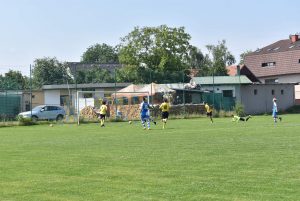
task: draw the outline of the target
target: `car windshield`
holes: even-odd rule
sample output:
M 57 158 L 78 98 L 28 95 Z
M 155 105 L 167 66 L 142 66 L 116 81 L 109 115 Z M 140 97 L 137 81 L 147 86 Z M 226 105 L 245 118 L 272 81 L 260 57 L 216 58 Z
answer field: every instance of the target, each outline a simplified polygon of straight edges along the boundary
M 42 106 L 38 106 L 32 109 L 34 110 L 31 111 L 39 111 L 44 107 Z

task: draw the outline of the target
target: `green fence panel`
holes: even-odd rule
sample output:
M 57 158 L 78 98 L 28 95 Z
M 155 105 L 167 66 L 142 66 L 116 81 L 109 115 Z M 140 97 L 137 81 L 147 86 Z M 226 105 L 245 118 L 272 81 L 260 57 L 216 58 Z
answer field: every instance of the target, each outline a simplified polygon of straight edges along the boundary
M 21 96 L 19 95 L 0 95 L 0 115 L 5 116 L 7 116 L 12 117 L 17 115 L 21 110 Z

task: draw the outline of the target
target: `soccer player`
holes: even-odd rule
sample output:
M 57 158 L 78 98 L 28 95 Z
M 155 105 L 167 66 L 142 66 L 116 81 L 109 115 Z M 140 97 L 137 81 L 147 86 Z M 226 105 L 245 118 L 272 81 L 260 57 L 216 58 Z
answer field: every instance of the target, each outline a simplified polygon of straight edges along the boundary
M 247 121 L 251 118 L 251 115 L 249 115 L 246 117 L 241 117 L 237 115 L 234 115 L 232 119 L 232 122 Z
M 205 106 L 207 117 L 209 117 L 211 121 L 211 123 L 213 123 L 212 114 L 212 108 L 206 103 L 205 102 Z
M 107 111 L 106 101 L 104 100 L 103 99 L 102 104 L 100 108 L 100 123 L 101 127 L 102 127 L 106 126 L 104 125 L 105 121 L 105 119 Z
M 168 99 L 165 98 L 163 103 L 160 105 L 159 109 L 161 109 L 162 113 L 162 120 L 163 124 L 163 128 L 164 130 L 168 119 L 170 106 L 168 102 Z
M 140 106 L 140 110 L 141 120 L 143 127 L 144 131 L 146 128 L 145 124 L 147 121 L 147 126 L 149 131 L 150 129 L 150 120 L 149 109 L 151 108 L 147 101 L 146 97 L 143 97 L 143 101 Z
M 278 114 L 277 100 L 274 96 L 273 101 L 272 116 L 274 120 L 274 123 L 277 123 L 277 119 L 279 119 L 281 122 L 282 118 L 280 117 L 278 117 L 277 112 Z

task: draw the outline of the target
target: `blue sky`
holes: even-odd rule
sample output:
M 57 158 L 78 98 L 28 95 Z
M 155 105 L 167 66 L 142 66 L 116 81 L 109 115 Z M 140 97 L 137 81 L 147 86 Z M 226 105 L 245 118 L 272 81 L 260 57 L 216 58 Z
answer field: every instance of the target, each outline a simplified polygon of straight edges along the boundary
M 249 49 L 254 50 L 281 39 L 287 39 L 289 34 L 300 32 L 299 8 L 300 0 L 216 0 L 212 1 L 194 0 L 95 0 L 0 0 L 0 73 L 6 72 L 10 69 L 19 70 L 28 75 L 29 65 L 33 63 L 35 58 L 41 58 L 45 56 L 56 57 L 61 61 L 79 61 L 82 54 L 88 47 L 96 43 L 106 43 L 114 46 L 120 42 L 120 38 L 126 35 L 136 26 L 157 26 L 163 24 L 174 27 L 184 26 L 187 32 L 192 36 L 191 43 L 205 52 L 205 44 L 215 44 L 222 39 L 226 39 L 229 50 L 239 59 L 239 53 Z

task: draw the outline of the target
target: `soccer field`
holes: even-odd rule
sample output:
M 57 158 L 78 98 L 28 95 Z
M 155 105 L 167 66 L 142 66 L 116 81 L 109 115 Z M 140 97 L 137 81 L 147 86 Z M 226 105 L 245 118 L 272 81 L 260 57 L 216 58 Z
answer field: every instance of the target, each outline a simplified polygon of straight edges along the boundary
M 161 130 L 161 123 L 155 127 L 152 123 L 152 130 L 142 130 L 140 123 L 107 123 L 105 128 L 100 128 L 99 124 L 67 125 L 55 125 L 51 127 L 44 125 L 25 127 L 0 128 L 0 200 L 38 201 L 49 200 L 73 201 L 102 200 L 138 201 L 145 200 L 176 200 L 181 201 L 194 200 L 263 201 L 300 200 L 300 115 L 285 115 L 282 122 L 275 124 L 270 116 L 263 116 L 255 117 L 246 122 L 233 123 L 230 118 L 217 118 L 213 124 L 206 118 L 183 120 L 170 120 L 165 130 Z

